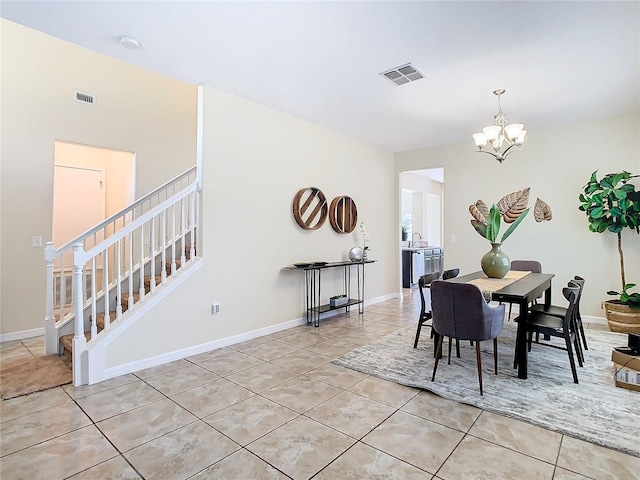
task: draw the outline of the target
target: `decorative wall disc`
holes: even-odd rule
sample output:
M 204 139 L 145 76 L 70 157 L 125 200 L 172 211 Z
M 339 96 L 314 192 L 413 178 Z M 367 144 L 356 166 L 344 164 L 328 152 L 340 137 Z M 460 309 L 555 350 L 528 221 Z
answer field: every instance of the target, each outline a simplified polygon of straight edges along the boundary
M 335 232 L 342 234 L 351 233 L 355 228 L 357 224 L 357 210 L 355 202 L 349 196 L 341 196 L 333 199 L 329 211 L 329 216 L 330 222 Z
M 293 201 L 293 214 L 296 221 L 301 228 L 308 230 L 315 230 L 321 227 L 326 220 L 328 209 L 326 198 L 322 192 L 318 188 L 312 187 L 300 189 L 296 194 Z

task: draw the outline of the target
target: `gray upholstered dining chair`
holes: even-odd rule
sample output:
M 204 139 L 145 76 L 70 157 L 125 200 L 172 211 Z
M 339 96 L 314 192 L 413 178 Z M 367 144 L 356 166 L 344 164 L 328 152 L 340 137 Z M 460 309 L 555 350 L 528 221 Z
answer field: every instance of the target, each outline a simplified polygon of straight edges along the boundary
M 467 340 L 474 341 L 476 346 L 476 357 L 480 394 L 483 395 L 480 347 L 480 341 L 493 340 L 494 352 L 494 369 L 497 376 L 497 337 L 502 331 L 504 323 L 505 304 L 494 307 L 489 306 L 485 300 L 480 289 L 475 285 L 467 283 L 459 283 L 440 281 L 433 281 L 431 285 L 432 326 L 439 338 L 432 376 L 432 381 L 434 381 L 442 349 L 442 341 L 445 336 L 459 340 Z

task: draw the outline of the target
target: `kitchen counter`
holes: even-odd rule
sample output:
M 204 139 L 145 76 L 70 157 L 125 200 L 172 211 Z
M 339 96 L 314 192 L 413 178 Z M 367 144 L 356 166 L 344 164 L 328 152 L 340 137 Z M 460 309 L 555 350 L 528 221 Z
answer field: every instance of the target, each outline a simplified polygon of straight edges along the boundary
M 410 288 L 417 285 L 418 280 L 421 275 L 438 272 L 442 272 L 444 267 L 444 253 L 442 247 L 420 246 L 412 247 L 402 246 L 402 280 L 403 288 Z

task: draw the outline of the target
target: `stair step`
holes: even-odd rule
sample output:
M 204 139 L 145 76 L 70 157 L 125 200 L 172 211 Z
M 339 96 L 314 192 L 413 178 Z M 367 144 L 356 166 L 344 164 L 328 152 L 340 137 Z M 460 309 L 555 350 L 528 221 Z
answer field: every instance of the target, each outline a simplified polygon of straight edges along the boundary
M 74 334 L 68 334 L 60 337 L 60 341 L 64 349 L 63 354 L 68 360 L 72 361 L 72 356 L 73 344 Z M 91 338 L 90 332 L 84 332 L 85 337 L 88 342 Z
M 144 277 L 144 283 L 146 292 L 148 293 L 150 288 L 151 282 L 151 276 L 149 275 Z M 157 285 L 161 284 L 162 280 L 162 276 L 160 275 L 156 275 L 155 277 L 155 281 L 156 285 Z
M 123 312 L 127 310 L 129 305 L 129 298 L 131 295 L 127 293 L 122 293 L 122 297 L 120 302 L 122 307 Z M 133 296 L 133 303 L 135 303 L 139 302 L 140 297 L 139 293 L 134 293 Z
M 171 275 L 172 269 L 172 261 L 170 260 L 169 259 L 166 263 L 166 271 L 168 276 Z M 180 268 L 181 266 L 181 261 L 178 257 L 175 261 L 176 265 L 176 270 Z M 188 256 L 187 259 L 188 261 Z
M 104 312 L 100 312 L 96 314 L 96 324 L 98 329 L 98 333 L 104 329 L 104 320 L 105 314 Z M 110 314 L 110 323 L 112 323 L 116 321 L 117 317 L 117 312 L 115 311 L 111 311 Z

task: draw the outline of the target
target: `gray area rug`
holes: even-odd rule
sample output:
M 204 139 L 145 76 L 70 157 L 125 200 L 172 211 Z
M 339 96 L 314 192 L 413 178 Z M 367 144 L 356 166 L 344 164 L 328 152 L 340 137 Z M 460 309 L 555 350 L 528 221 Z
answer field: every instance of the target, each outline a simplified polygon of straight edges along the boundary
M 451 366 L 447 364 L 445 347 L 444 361 L 440 361 L 435 381 L 431 382 L 433 363 L 433 341 L 429 338 L 430 328 L 423 329 L 418 349 L 413 348 L 415 329 L 403 329 L 336 359 L 332 363 L 404 385 L 430 391 L 442 397 L 523 421 L 574 437 L 640 457 L 640 393 L 614 386 L 614 367 L 611 357 L 611 348 L 627 344 L 627 335 L 597 331 L 586 331 L 589 350 L 585 352 L 585 364 L 583 368 L 578 367 L 579 385 L 573 383 L 567 352 L 563 350 L 534 344 L 529 356 L 528 380 L 517 379 L 517 370 L 512 368 L 516 326 L 508 321 L 498 341 L 498 377 L 493 372 L 492 341 L 482 342 L 483 385 L 484 397 L 479 394 L 474 348 L 467 342 L 460 342 L 461 358 L 455 358 L 455 347 L 452 353 Z

